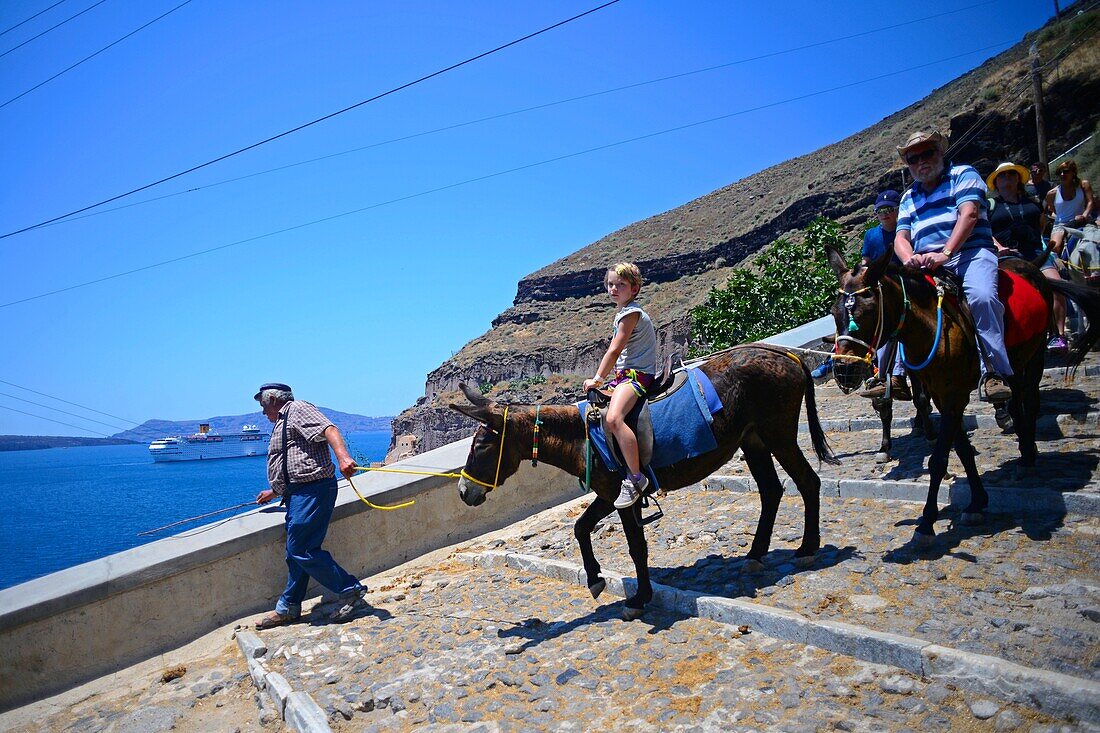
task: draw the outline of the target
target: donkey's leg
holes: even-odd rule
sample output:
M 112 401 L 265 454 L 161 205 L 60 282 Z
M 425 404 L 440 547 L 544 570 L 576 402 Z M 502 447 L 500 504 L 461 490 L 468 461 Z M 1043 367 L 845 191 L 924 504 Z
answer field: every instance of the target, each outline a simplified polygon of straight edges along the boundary
M 1021 455 L 1019 466 L 1026 470 L 1034 467 L 1037 459 L 1036 426 L 1039 414 L 1039 387 L 1042 377 L 1046 349 L 1040 346 L 1021 374 L 1017 376 L 1013 400 L 1018 405 L 1017 432 L 1018 444 Z
M 930 395 L 919 380 L 910 375 L 910 381 L 913 387 L 914 406 L 917 418 L 927 441 L 932 442 L 936 440 L 936 430 L 931 417 L 932 409 Z
M 769 549 L 776 516 L 783 492 L 770 452 L 755 434 L 747 437 L 741 446 L 745 460 L 757 485 L 761 503 L 761 511 L 755 535 L 747 557 L 745 568 L 751 570 L 759 567 L 762 559 Z
M 941 410 L 941 422 L 940 431 L 928 463 L 930 482 L 926 503 L 916 529 L 915 539 L 918 545 L 930 545 L 935 534 L 934 523 L 938 518 L 938 493 L 939 487 L 947 471 L 949 450 L 954 442 L 956 434 L 961 430 L 962 410 Z
M 588 586 L 593 598 L 597 598 L 607 585 L 601 575 L 601 568 L 593 553 L 591 537 L 596 525 L 611 514 L 614 508 L 611 502 L 597 496 L 577 520 L 574 527 L 574 533 L 580 549 Z
M 778 449 L 773 447 L 774 454 L 782 467 L 793 479 L 804 503 L 805 509 L 803 541 L 795 554 L 797 565 L 806 566 L 812 564 L 814 556 L 820 547 L 820 478 L 814 470 L 797 444 L 793 442 Z
M 872 399 L 872 405 L 880 417 L 882 430 L 882 437 L 879 450 L 875 456 L 876 463 L 887 463 L 890 459 L 890 453 L 892 445 L 891 438 L 892 414 L 893 416 L 892 403 L 892 399 L 878 398 Z
M 984 511 L 988 504 L 988 495 L 985 489 L 975 461 L 975 451 L 965 430 L 960 428 L 956 436 L 954 445 L 956 454 L 963 464 L 970 488 L 970 503 L 963 511 L 960 518 L 961 523 L 970 525 L 979 524 L 984 520 Z
M 640 502 L 630 507 L 618 510 L 626 537 L 631 558 L 635 566 L 637 581 L 637 593 L 626 599 L 623 614 L 625 620 L 634 620 L 642 615 L 645 605 L 652 599 L 653 591 L 650 581 L 648 565 L 648 548 L 641 522 Z

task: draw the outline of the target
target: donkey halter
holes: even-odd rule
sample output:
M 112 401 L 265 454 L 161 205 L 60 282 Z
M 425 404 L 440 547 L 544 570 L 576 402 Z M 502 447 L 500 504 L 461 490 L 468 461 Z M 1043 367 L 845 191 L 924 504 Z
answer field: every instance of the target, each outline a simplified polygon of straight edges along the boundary
M 856 304 L 856 296 L 871 291 L 872 286 L 866 286 L 858 290 L 850 292 L 838 288 L 838 292 L 843 298 L 843 309 L 848 321 L 844 334 L 837 332 L 834 339 L 838 345 L 843 342 L 851 342 L 866 349 L 865 355 L 861 357 L 852 355 L 834 354 L 834 358 L 839 358 L 870 363 L 881 339 L 883 327 L 883 308 L 882 287 L 881 283 L 877 283 L 874 288 L 877 294 L 878 316 L 874 334 L 871 344 L 849 334 L 858 330 L 858 325 L 853 317 Z M 900 323 L 894 335 L 900 330 Z
M 463 478 L 485 488 L 488 493 L 500 485 L 499 481 L 500 469 L 502 462 L 509 406 L 505 406 L 503 416 L 502 429 L 500 433 L 500 446 L 494 479 L 492 484 L 484 482 L 472 476 L 463 468 L 458 474 Z M 539 429 L 542 424 L 540 417 L 541 404 L 536 409 L 534 428 L 534 438 L 532 452 L 532 466 L 536 466 L 538 459 Z M 491 432 L 496 433 L 484 423 L 483 427 Z

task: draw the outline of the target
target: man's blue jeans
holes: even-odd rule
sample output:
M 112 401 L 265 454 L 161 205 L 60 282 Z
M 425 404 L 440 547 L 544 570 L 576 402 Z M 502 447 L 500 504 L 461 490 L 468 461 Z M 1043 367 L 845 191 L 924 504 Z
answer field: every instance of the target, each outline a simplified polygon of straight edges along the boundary
M 302 484 L 291 484 L 286 502 L 286 561 L 288 568 L 287 586 L 276 604 L 275 610 L 280 614 L 295 616 L 300 615 L 302 602 L 305 597 L 310 576 L 330 591 L 343 595 L 362 590 L 358 580 L 338 565 L 329 553 L 321 548 L 329 525 L 337 494 L 337 480 L 333 478 Z

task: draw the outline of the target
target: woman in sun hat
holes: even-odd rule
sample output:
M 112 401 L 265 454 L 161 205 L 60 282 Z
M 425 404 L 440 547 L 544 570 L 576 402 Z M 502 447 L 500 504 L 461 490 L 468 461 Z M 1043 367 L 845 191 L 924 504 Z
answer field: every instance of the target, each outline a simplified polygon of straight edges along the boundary
M 1021 165 L 1004 161 L 986 179 L 990 192 L 988 204 L 991 227 L 999 255 L 1008 250 L 1015 250 L 1025 259 L 1033 261 L 1043 255 L 1045 249 L 1041 234 L 1045 225 L 1045 215 L 1039 202 L 1027 194 L 1025 186 L 1030 176 L 1029 171 Z M 1053 333 L 1047 348 L 1053 351 L 1065 351 L 1068 347 L 1065 337 L 1065 301 L 1061 295 L 1055 294 L 1052 324 Z M 1039 266 L 1047 279 L 1060 280 L 1053 253 L 1047 249 Z

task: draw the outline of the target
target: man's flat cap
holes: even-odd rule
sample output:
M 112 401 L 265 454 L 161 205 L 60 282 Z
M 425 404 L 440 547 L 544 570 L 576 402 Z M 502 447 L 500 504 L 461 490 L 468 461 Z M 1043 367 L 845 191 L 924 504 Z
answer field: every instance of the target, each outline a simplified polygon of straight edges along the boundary
M 254 396 L 255 400 L 259 401 L 262 393 L 267 390 L 277 390 L 289 392 L 293 391 L 288 385 L 280 383 L 266 383 L 261 385 L 258 392 Z

